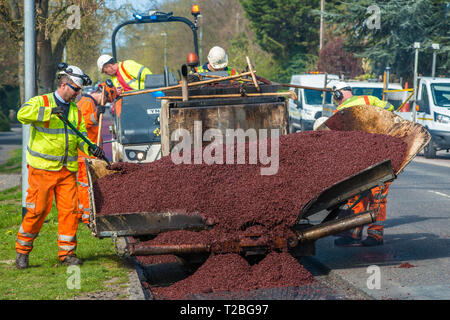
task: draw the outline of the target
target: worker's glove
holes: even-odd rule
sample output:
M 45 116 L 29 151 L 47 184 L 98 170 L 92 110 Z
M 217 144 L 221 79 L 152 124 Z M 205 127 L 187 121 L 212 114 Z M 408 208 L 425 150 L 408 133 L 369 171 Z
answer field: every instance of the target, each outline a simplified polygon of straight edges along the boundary
M 94 146 L 94 147 L 89 146 L 89 152 L 95 156 L 95 157 L 100 158 L 104 158 L 105 156 L 105 154 L 102 148 L 98 146 Z
M 64 109 L 63 107 L 59 106 L 55 107 L 51 109 L 51 114 L 63 114 L 65 110 Z
M 100 118 L 100 114 L 103 114 L 105 111 L 105 106 L 97 106 L 97 118 L 98 120 Z

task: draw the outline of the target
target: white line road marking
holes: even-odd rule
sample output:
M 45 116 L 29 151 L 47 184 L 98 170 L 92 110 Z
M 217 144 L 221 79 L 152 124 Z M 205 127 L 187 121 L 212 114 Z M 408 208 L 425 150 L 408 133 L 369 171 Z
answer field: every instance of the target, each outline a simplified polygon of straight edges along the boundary
M 450 198 L 450 195 L 445 194 L 437 191 L 428 190 L 428 192 L 432 193 L 445 197 Z

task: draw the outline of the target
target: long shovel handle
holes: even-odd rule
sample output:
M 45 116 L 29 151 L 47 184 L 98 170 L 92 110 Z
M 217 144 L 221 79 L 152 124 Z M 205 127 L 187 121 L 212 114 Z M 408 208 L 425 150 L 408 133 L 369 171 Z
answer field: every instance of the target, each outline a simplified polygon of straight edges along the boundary
M 98 132 L 97 141 L 97 145 L 100 145 L 100 141 L 101 137 L 102 126 L 103 114 L 101 113 L 99 117 Z
M 95 148 L 98 147 L 94 144 L 85 136 L 67 119 L 63 116 L 59 114 L 57 116 L 68 126 L 85 142 L 92 148 Z M 106 156 L 103 156 L 102 159 L 106 161 L 109 166 L 110 164 L 110 163 Z
M 98 132 L 97 141 L 97 145 L 100 145 L 101 133 L 102 129 L 102 125 L 103 113 L 101 113 L 99 117 Z M 103 107 L 105 103 L 105 88 L 106 87 L 102 86 L 102 90 L 101 105 Z

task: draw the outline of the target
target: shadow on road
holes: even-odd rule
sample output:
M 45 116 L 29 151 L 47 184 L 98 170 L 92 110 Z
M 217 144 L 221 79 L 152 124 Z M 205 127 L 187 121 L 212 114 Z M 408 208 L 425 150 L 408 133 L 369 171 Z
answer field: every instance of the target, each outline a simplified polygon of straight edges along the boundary
M 323 239 L 319 240 L 317 251 L 317 259 L 325 264 L 332 269 L 348 269 L 366 267 L 371 265 L 386 266 L 393 266 L 402 264 L 406 261 L 429 260 L 450 257 L 450 235 L 443 237 L 430 233 L 406 233 L 402 234 L 385 234 L 384 239 L 384 245 L 375 247 L 335 247 L 333 243 L 332 239 Z
M 386 228 L 390 228 L 405 224 L 409 224 L 414 223 L 430 220 L 449 220 L 450 218 L 450 217 L 430 217 L 415 215 L 409 215 L 407 216 L 403 216 L 395 218 L 388 218 L 384 223 L 384 227 Z

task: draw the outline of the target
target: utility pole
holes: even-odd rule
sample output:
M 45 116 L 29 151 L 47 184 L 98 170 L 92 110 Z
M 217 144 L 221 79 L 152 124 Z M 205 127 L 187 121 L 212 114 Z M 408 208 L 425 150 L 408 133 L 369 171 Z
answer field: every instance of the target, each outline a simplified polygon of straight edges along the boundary
M 440 45 L 436 43 L 433 43 L 431 47 L 432 47 L 433 51 L 432 69 L 432 76 L 434 79 L 435 75 L 436 65 L 436 60 L 437 50 L 441 49 L 440 48 Z
M 418 78 L 417 74 L 418 70 L 418 58 L 420 46 L 420 42 L 414 42 L 415 55 L 414 74 L 414 95 L 413 114 L 413 122 L 416 122 L 416 117 L 417 111 L 415 105 L 417 102 L 417 86 Z
M 324 36 L 324 22 L 323 13 L 325 9 L 325 0 L 321 0 L 321 7 L 320 24 L 320 39 L 319 50 L 321 50 L 323 46 Z
M 383 101 L 387 101 L 387 93 L 384 92 L 387 90 L 389 90 L 389 86 L 390 72 L 390 68 L 388 65 L 385 69 L 384 78 L 383 88 L 382 99 Z
M 36 95 L 35 78 L 36 77 L 35 70 L 35 27 L 34 29 L 35 21 L 35 0 L 24 0 L 24 59 L 25 97 L 24 101 L 27 101 Z M 24 217 L 27 211 L 26 201 L 28 185 L 28 170 L 26 160 L 27 147 L 30 134 L 30 125 L 22 125 L 22 218 Z

